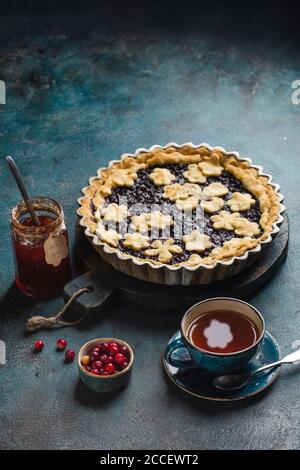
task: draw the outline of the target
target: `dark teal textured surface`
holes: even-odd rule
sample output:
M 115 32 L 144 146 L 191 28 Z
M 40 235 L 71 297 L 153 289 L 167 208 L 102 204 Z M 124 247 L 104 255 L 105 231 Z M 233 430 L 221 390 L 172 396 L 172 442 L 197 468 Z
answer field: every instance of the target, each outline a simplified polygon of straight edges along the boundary
M 58 199 L 63 205 L 72 243 L 77 199 L 89 176 L 94 175 L 97 169 L 124 152 L 167 142 L 203 141 L 240 152 L 265 168 L 282 187 L 290 219 L 290 247 L 287 261 L 271 282 L 251 300 L 264 314 L 268 330 L 277 340 L 283 353 L 290 351 L 294 340 L 300 340 L 299 187 L 300 107 L 291 103 L 291 82 L 300 78 L 299 50 L 280 40 L 223 36 L 217 28 L 210 33 L 203 30 L 201 17 L 190 26 L 165 28 L 152 17 L 151 21 L 112 15 L 103 19 L 99 11 L 53 17 L 39 14 L 32 18 L 12 13 L 0 17 L 0 76 L 7 84 L 7 105 L 0 105 L 0 295 L 0 337 L 7 345 L 7 364 L 0 367 L 0 448 L 75 448 L 246 449 L 298 448 L 300 439 L 299 367 L 286 367 L 270 392 L 254 400 L 222 406 L 187 399 L 168 386 L 161 365 L 161 356 L 167 341 L 178 327 L 182 312 L 153 310 L 150 305 L 143 308 L 116 302 L 105 316 L 76 327 L 24 336 L 25 320 L 34 314 L 52 315 L 62 304 L 62 299 L 40 302 L 24 298 L 13 285 L 14 273 L 8 225 L 9 210 L 18 201 L 17 191 L 3 161 L 5 154 L 14 155 L 32 194 L 44 194 Z M 127 341 L 135 348 L 136 358 L 129 388 L 113 397 L 97 397 L 80 383 L 76 364 L 63 365 L 63 355 L 55 351 L 55 340 L 63 335 L 76 350 L 87 340 L 102 336 L 117 336 Z M 36 356 L 30 352 L 36 338 L 44 339 L 46 345 L 42 353 Z

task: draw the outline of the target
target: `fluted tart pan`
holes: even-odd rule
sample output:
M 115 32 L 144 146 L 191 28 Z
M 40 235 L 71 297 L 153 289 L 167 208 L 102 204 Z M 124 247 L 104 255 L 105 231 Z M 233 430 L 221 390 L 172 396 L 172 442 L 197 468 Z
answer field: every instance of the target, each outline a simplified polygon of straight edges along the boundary
M 272 181 L 272 176 L 263 172 L 262 166 L 254 165 L 249 158 L 241 157 L 237 151 L 227 151 L 221 147 L 212 147 L 206 143 L 195 145 L 191 143 L 186 143 L 181 145 L 171 142 L 164 146 L 154 145 L 148 149 L 142 148 L 137 149 L 133 154 L 125 154 L 118 160 L 111 161 L 106 168 L 101 168 L 97 171 L 97 175 L 89 179 L 89 186 L 82 189 L 83 196 L 78 199 L 79 207 L 77 212 L 86 237 L 99 255 L 117 270 L 144 281 L 167 285 L 185 285 L 206 284 L 222 280 L 236 275 L 254 263 L 261 254 L 265 247 L 270 244 L 280 229 L 285 208 L 282 202 L 284 198 L 280 191 L 280 186 Z M 187 261 L 171 264 L 163 263 L 151 258 L 143 258 L 121 250 L 119 246 L 113 246 L 102 239 L 97 234 L 97 221 L 95 221 L 95 203 L 101 205 L 110 192 L 110 188 L 115 180 L 112 175 L 123 176 L 116 183 L 124 186 L 123 173 L 134 174 L 141 168 L 150 167 L 163 167 L 175 163 L 181 163 L 192 166 L 202 162 L 213 163 L 223 166 L 225 170 L 239 179 L 247 191 L 257 199 L 261 214 L 260 223 L 261 235 L 255 238 L 245 237 L 237 239 L 235 246 L 228 244 L 217 250 L 213 250 L 208 256 L 201 258 L 197 256 L 190 262 L 191 256 Z

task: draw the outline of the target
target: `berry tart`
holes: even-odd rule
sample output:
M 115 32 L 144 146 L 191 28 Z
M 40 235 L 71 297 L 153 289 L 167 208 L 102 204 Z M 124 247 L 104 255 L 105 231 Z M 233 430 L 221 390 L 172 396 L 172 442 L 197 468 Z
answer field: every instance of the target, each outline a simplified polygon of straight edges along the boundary
M 126 274 L 155 283 L 188 285 L 218 281 L 237 274 L 255 261 L 266 244 L 270 243 L 279 229 L 285 208 L 282 204 L 283 197 L 277 184 L 273 183 L 271 176 L 263 173 L 262 167 L 252 165 L 251 160 L 240 157 L 237 152 L 228 152 L 220 147 L 211 147 L 207 144 L 194 145 L 190 143 L 181 146 L 171 143 L 164 147 L 154 146 L 149 149 L 139 149 L 133 154 L 126 154 L 118 161 L 112 161 L 107 168 L 100 169 L 97 176 L 90 179 L 89 186 L 83 189 L 84 196 L 80 198 L 78 214 L 86 235 L 99 254 L 109 263 Z

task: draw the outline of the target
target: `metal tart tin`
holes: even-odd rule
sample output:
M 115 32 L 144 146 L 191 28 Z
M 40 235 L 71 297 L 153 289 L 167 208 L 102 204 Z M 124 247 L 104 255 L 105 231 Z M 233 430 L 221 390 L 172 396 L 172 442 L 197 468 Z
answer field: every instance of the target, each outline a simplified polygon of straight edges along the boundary
M 89 227 L 85 224 L 79 210 L 80 221 L 80 225 L 85 227 L 85 234 L 97 253 L 108 263 L 118 270 L 130 276 L 146 281 L 158 284 L 171 285 L 182 285 L 187 286 L 199 284 L 208 284 L 214 282 L 220 281 L 238 274 L 252 265 L 261 255 L 264 248 L 270 244 L 280 229 L 280 226 L 283 221 L 283 214 L 286 208 L 282 203 L 284 197 L 280 192 L 280 186 L 272 181 L 272 176 L 263 172 L 263 166 L 253 165 L 251 159 L 243 157 L 236 151 L 227 151 L 221 147 L 213 147 L 206 143 L 195 144 L 188 142 L 180 145 L 174 142 L 170 142 L 164 146 L 154 145 L 148 149 L 144 148 L 139 148 L 132 154 L 127 153 L 122 155 L 121 160 L 113 160 L 109 163 L 108 168 L 124 159 L 128 157 L 135 157 L 142 152 L 150 152 L 157 148 L 164 149 L 171 146 L 179 149 L 185 146 L 190 146 L 194 148 L 200 147 L 206 147 L 209 151 L 218 150 L 227 155 L 233 155 L 239 160 L 247 162 L 258 171 L 258 175 L 265 177 L 278 195 L 278 199 L 280 204 L 280 209 L 278 215 L 278 220 L 273 224 L 273 228 L 269 236 L 253 249 L 248 250 L 241 256 L 237 256 L 233 257 L 228 260 L 217 260 L 215 264 L 204 266 L 195 266 L 156 264 L 152 263 L 150 259 L 143 259 L 131 256 L 124 253 L 116 248 L 114 248 L 103 242 L 95 235 L 90 232 Z M 92 184 L 93 180 L 100 177 L 104 168 L 99 168 L 97 176 L 90 178 L 89 183 Z M 82 189 L 83 194 L 86 194 L 88 187 Z M 81 205 L 81 197 L 77 201 Z

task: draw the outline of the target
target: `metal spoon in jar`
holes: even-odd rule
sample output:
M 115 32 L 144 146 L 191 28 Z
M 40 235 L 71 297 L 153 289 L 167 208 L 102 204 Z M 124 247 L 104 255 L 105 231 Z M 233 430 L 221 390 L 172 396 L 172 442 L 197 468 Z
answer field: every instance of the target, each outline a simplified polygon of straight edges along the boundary
M 23 197 L 24 200 L 31 215 L 33 222 L 36 226 L 40 225 L 40 222 L 36 212 L 33 207 L 30 197 L 27 191 L 20 173 L 16 164 L 11 156 L 7 156 L 6 161 L 13 176 Z
M 214 386 L 220 389 L 225 390 L 236 390 L 241 388 L 246 385 L 251 378 L 258 373 L 268 369 L 278 367 L 284 364 L 294 364 L 299 363 L 300 359 L 300 349 L 286 356 L 282 359 L 278 361 L 261 367 L 249 373 L 243 374 L 235 374 L 219 376 L 215 378 L 213 382 Z

